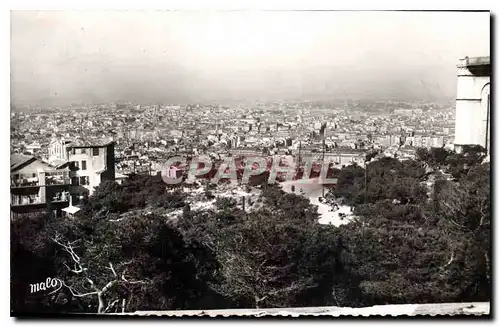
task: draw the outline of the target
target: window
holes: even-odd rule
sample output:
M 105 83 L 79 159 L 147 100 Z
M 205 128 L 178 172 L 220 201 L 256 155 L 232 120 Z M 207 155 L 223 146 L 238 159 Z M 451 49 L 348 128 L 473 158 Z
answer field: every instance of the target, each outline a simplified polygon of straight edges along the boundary
M 75 167 L 79 168 L 79 162 L 77 161 L 74 162 L 75 166 Z
M 84 148 L 81 149 L 81 154 L 86 154 L 86 149 Z
M 89 177 L 87 176 L 84 176 L 80 177 L 80 185 L 89 185 Z
M 82 163 L 81 169 L 83 170 L 86 170 L 87 166 L 86 165 L 86 161 L 84 160 L 83 159 L 81 163 Z
M 99 148 L 93 148 L 93 156 L 99 156 Z
M 36 173 L 32 173 L 32 176 L 33 178 L 36 177 Z

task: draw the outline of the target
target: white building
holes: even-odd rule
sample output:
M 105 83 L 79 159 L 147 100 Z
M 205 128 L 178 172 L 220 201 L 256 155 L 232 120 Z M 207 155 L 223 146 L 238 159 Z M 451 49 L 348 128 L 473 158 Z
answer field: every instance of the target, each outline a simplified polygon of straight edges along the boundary
M 477 57 L 471 58 L 465 57 L 457 66 L 457 74 L 458 78 L 457 83 L 456 115 L 455 130 L 455 150 L 459 152 L 467 145 L 480 145 L 489 151 L 490 137 L 490 77 L 491 73 L 490 62 L 490 57 Z
M 71 185 L 78 185 L 84 188 L 91 194 L 94 190 L 102 181 L 106 180 L 115 181 L 115 167 L 114 142 L 109 142 L 101 144 L 81 141 L 81 140 L 72 141 L 56 140 L 51 143 L 49 149 L 49 162 L 54 165 L 59 166 L 66 162 L 71 162 L 74 166 L 70 174 L 72 181 Z

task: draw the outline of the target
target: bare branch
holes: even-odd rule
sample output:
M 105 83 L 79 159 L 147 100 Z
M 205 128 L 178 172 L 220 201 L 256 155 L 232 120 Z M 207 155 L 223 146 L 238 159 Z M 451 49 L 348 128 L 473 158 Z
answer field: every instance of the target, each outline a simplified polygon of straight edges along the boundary
M 149 280 L 145 281 L 141 280 L 135 281 L 130 281 L 125 278 L 125 274 L 123 272 L 121 280 L 122 279 L 125 282 L 129 284 L 148 284 L 150 281 Z
M 102 288 L 102 289 L 100 293 L 104 294 L 107 291 L 115 284 L 116 284 L 117 280 L 113 280 L 109 282 Z
M 66 252 L 70 255 L 73 262 L 74 268 L 73 270 L 66 262 L 62 264 L 71 272 L 78 274 L 82 274 L 81 277 L 90 284 L 90 288 L 94 290 L 90 292 L 83 292 L 75 290 L 74 288 L 68 285 L 63 281 L 61 281 L 64 286 L 69 289 L 69 290 L 74 297 L 84 297 L 96 295 L 99 302 L 98 313 L 104 313 L 116 306 L 120 299 L 116 299 L 110 303 L 109 302 L 105 309 L 105 299 L 104 294 L 108 291 L 115 285 L 122 282 L 133 285 L 136 284 L 147 284 L 151 282 L 148 280 L 128 280 L 126 277 L 127 268 L 123 269 L 121 277 L 117 272 L 112 262 L 108 262 L 109 266 L 105 267 L 113 273 L 113 279 L 109 281 L 104 287 L 99 288 L 88 275 L 87 268 L 84 268 L 81 262 L 81 259 L 75 251 L 76 246 L 75 244 L 81 240 L 76 240 L 72 242 L 62 240 L 59 234 L 51 239 L 62 248 Z M 133 259 L 117 265 L 119 268 L 133 263 Z M 123 313 L 125 309 L 126 301 L 124 298 L 121 305 Z M 92 241 L 89 241 L 88 244 L 92 244 Z
M 62 243 L 57 239 L 60 237 L 55 237 L 51 239 L 57 244 L 60 245 L 63 249 L 65 251 L 70 255 L 73 261 L 75 261 L 75 263 L 80 264 L 80 257 L 75 253 L 73 248 L 75 247 L 72 245 L 80 240 L 77 240 L 72 242 L 68 242 L 68 244 L 67 245 Z
M 69 289 L 72 295 L 76 297 L 83 297 L 93 295 L 98 295 L 99 293 L 100 292 L 94 291 L 95 292 L 81 293 L 75 293 L 75 292 L 72 287 L 68 286 L 63 280 L 62 283 L 65 287 Z
M 117 275 L 115 270 L 111 262 L 109 262 L 109 268 L 107 269 L 110 269 L 115 277 L 118 277 L 118 275 Z
M 114 301 L 109 304 L 108 305 L 106 308 L 105 310 L 104 308 L 104 313 L 105 313 L 114 306 L 118 303 L 119 299 L 115 299 Z
M 455 254 L 455 250 L 452 250 L 452 251 L 449 261 L 443 266 L 440 268 L 442 269 L 447 267 L 454 261 L 455 257 L 454 258 Z
M 266 296 L 260 298 L 256 298 L 256 302 L 261 302 L 265 300 L 267 297 L 268 299 L 268 295 L 264 295 Z
M 78 268 L 75 262 L 75 267 L 76 268 L 72 269 L 65 263 L 62 264 L 69 270 L 69 271 L 74 273 L 77 274 L 84 272 L 86 269 L 87 268 L 82 268 L 82 267 L 80 264 Z
M 121 266 L 129 265 L 129 264 L 133 263 L 133 260 L 128 260 L 130 261 L 127 261 L 121 264 Z

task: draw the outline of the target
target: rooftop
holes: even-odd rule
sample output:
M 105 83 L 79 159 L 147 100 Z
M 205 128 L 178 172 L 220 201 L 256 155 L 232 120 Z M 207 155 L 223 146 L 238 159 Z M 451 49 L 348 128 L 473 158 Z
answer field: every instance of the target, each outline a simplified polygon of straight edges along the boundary
M 55 159 L 49 162 L 50 165 L 55 167 L 59 167 L 69 162 L 66 161 L 61 159 Z
M 35 159 L 35 157 L 21 154 L 11 154 L 10 157 L 10 167 L 11 171 L 17 170 L 20 167 L 26 163 Z
M 99 147 L 103 147 L 110 146 L 108 145 L 115 143 L 112 141 L 107 141 L 103 142 L 102 140 L 92 140 L 86 139 L 88 140 L 75 139 L 77 140 L 73 140 L 67 144 L 68 149 L 69 148 L 80 148 Z

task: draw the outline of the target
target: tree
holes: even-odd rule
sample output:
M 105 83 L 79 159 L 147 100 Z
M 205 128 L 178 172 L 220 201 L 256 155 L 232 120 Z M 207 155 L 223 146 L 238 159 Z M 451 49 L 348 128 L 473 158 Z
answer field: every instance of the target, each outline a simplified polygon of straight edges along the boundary
M 184 308 L 197 308 L 197 304 L 207 286 L 199 274 L 196 259 L 202 249 L 189 246 L 185 243 L 181 234 L 164 217 L 140 212 L 130 213 L 117 220 L 103 219 L 94 222 L 95 227 L 91 234 L 82 233 L 80 228 L 82 221 L 72 221 L 68 227 L 57 226 L 58 233 L 53 233 L 52 241 L 59 246 L 62 254 L 58 254 L 58 275 L 71 296 L 79 301 L 83 307 L 98 313 L 144 310 L 162 310 Z
M 103 183 L 84 203 L 76 218 L 41 219 L 28 222 L 13 221 L 15 253 L 33 262 L 33 257 L 41 255 L 39 262 L 52 269 L 23 269 L 28 272 L 34 270 L 34 274 L 26 280 L 19 271 L 23 266 L 16 260 L 15 281 L 26 290 L 26 285 L 38 280 L 43 281 L 49 276 L 56 276 L 64 282 L 64 287 L 42 304 L 38 298 L 23 295 L 15 298 L 15 306 L 22 309 L 27 304 L 35 310 L 77 312 L 114 312 L 158 309 L 156 310 L 198 308 L 202 301 L 206 306 L 215 305 L 221 300 L 214 296 L 208 301 L 206 294 L 210 294 L 206 281 L 212 260 L 201 244 L 186 243 L 177 229 L 168 219 L 168 212 L 184 204 L 182 192 L 169 192 L 154 179 L 133 176 L 132 180 L 120 185 L 113 183 Z M 67 299 L 64 306 L 58 305 L 55 300 L 62 297 Z M 29 231 L 35 237 L 23 238 L 22 234 Z M 190 209 L 185 215 L 190 216 Z
M 466 294 L 475 299 L 489 298 L 491 282 L 491 243 L 490 178 L 490 167 L 488 163 L 472 166 L 466 175 L 461 177 L 458 181 L 443 181 L 436 184 L 434 194 L 433 211 L 437 216 L 441 217 L 445 227 L 454 241 L 452 255 L 450 255 L 450 265 L 454 263 L 460 266 L 462 276 L 468 276 L 467 280 L 470 284 Z
M 357 165 L 350 165 L 343 168 L 338 172 L 337 183 L 333 194 L 337 197 L 342 198 L 349 204 L 359 204 L 363 202 L 364 178 L 365 173 L 363 168 Z
M 245 307 L 251 306 L 256 307 L 268 306 L 279 307 L 303 304 L 306 294 L 312 294 L 317 298 L 324 298 L 325 284 L 331 285 L 333 280 L 332 276 L 335 260 L 331 261 L 336 243 L 327 241 L 335 235 L 331 229 L 327 229 L 317 223 L 318 216 L 315 208 L 310 205 L 308 200 L 298 196 L 286 194 L 277 187 L 269 186 L 263 192 L 262 197 L 267 205 L 261 210 L 246 213 L 236 207 L 225 207 L 223 211 L 215 212 L 207 211 L 193 214 L 190 221 L 178 222 L 186 238 L 199 240 L 210 249 L 217 259 L 218 265 L 211 286 L 218 293 Z
M 46 216 L 11 221 L 12 273 L 12 306 L 17 310 L 69 312 L 116 312 L 141 310 L 202 309 L 226 307 L 278 307 L 335 305 L 340 306 L 365 306 L 377 304 L 473 301 L 488 301 L 491 296 L 491 255 L 490 164 L 481 164 L 481 152 L 465 154 L 452 154 L 437 159 L 447 161 L 441 168 L 444 174 L 429 170 L 424 162 L 417 160 L 402 161 L 386 158 L 370 162 L 366 171 L 355 164 L 333 172 L 340 183 L 325 196 L 332 203 L 341 198 L 355 207 L 355 216 L 350 223 L 337 227 L 319 225 L 317 208 L 304 197 L 286 193 L 277 185 L 262 185 L 260 199 L 261 207 L 245 211 L 232 199 L 217 199 L 214 208 L 195 210 L 185 203 L 185 194 L 169 187 L 156 178 L 134 175 L 121 185 L 103 182 L 89 198 L 84 200 L 76 219 L 50 219 Z M 26 285 L 55 275 L 64 282 L 64 288 L 51 296 L 37 297 L 26 293 Z M 457 168 L 455 179 L 446 178 L 446 174 Z M 182 216 L 173 220 L 171 214 L 180 211 Z M 422 185 L 424 181 L 431 185 L 428 190 Z M 365 172 L 367 182 L 365 195 Z
M 447 161 L 448 165 L 448 169 L 454 178 L 458 179 L 463 176 L 467 175 L 468 171 L 473 167 L 481 164 L 486 156 L 486 151 L 483 147 L 479 146 L 469 146 L 464 148 L 462 153 L 454 153 L 450 155 Z
M 237 201 L 236 200 L 232 198 L 222 197 L 217 197 L 215 204 L 216 208 L 221 211 L 228 210 L 232 209 L 233 208 L 237 205 Z
M 365 170 L 357 165 L 352 165 L 342 168 L 338 173 L 338 182 L 333 193 L 336 197 L 342 198 L 345 203 L 349 205 L 359 205 L 363 203 L 375 203 L 378 201 L 387 199 L 394 200 L 404 203 L 416 203 L 421 201 L 426 198 L 426 188 L 421 184 L 421 180 L 425 173 L 425 169 L 422 163 L 412 160 L 401 161 L 391 158 L 384 158 L 369 163 L 366 168 L 367 181 L 366 190 L 366 200 L 365 197 Z
M 75 248 L 81 240 L 70 242 L 66 240 L 63 241 L 60 236 L 56 235 L 52 240 L 59 245 L 68 254 L 71 259 L 70 265 L 64 264 L 70 273 L 76 275 L 70 279 L 73 280 L 69 286 L 64 280 L 63 284 L 71 293 L 71 295 L 78 298 L 91 297 L 95 296 L 98 301 L 97 313 L 106 313 L 121 306 L 121 312 L 125 312 L 127 303 L 134 294 L 130 291 L 131 287 L 136 284 L 147 284 L 151 281 L 139 280 L 129 280 L 127 276 L 127 267 L 133 261 L 121 262 L 116 265 L 116 269 L 112 262 L 109 262 L 107 267 L 101 262 L 91 264 L 90 262 L 81 257 L 75 252 Z M 110 276 L 106 278 L 103 269 L 110 269 Z M 99 286 L 98 280 L 105 280 Z M 119 294 L 124 291 L 131 294 Z M 88 270 L 91 265 L 92 273 Z M 121 289 L 117 290 L 118 286 Z M 92 266 L 96 264 L 97 267 Z
M 436 226 L 436 220 L 431 217 L 427 217 L 419 205 L 408 205 L 394 204 L 388 200 L 372 205 L 368 205 L 359 210 L 359 217 L 357 221 L 340 227 L 345 247 L 342 256 L 342 262 L 350 277 L 356 281 L 355 285 L 360 291 L 356 300 L 352 305 L 373 305 L 380 304 L 452 302 L 463 299 L 461 295 L 464 287 L 462 278 L 450 270 L 449 261 L 451 242 L 445 230 Z
M 11 237 L 10 250 L 11 257 L 10 261 L 11 289 L 11 312 L 15 314 L 46 313 L 55 312 L 63 310 L 67 307 L 67 303 L 60 299 L 55 295 L 50 295 L 46 292 L 31 293 L 29 285 L 35 283 L 45 281 L 48 276 L 56 276 L 55 261 L 53 256 L 54 248 L 53 244 L 46 237 L 45 226 L 50 217 L 46 214 L 41 213 L 36 215 L 23 217 L 11 221 L 10 226 Z
M 448 158 L 452 155 L 451 151 L 444 148 L 431 148 L 430 150 L 426 148 L 418 148 L 416 151 L 416 155 L 419 161 L 424 162 L 430 165 L 431 167 L 438 168 L 442 166 L 446 166 L 448 163 Z
M 344 295 L 344 301 L 351 306 L 396 303 L 410 303 L 472 301 L 489 301 L 490 260 L 489 164 L 478 165 L 478 157 L 468 157 L 470 166 L 454 181 L 437 178 L 429 200 L 424 194 L 419 182 L 428 174 L 418 161 L 398 161 L 389 158 L 370 163 L 368 170 L 368 200 L 366 204 L 358 205 L 354 222 L 339 227 L 342 241 L 342 262 L 344 273 L 350 276 L 343 279 L 344 283 L 352 286 L 353 292 Z

